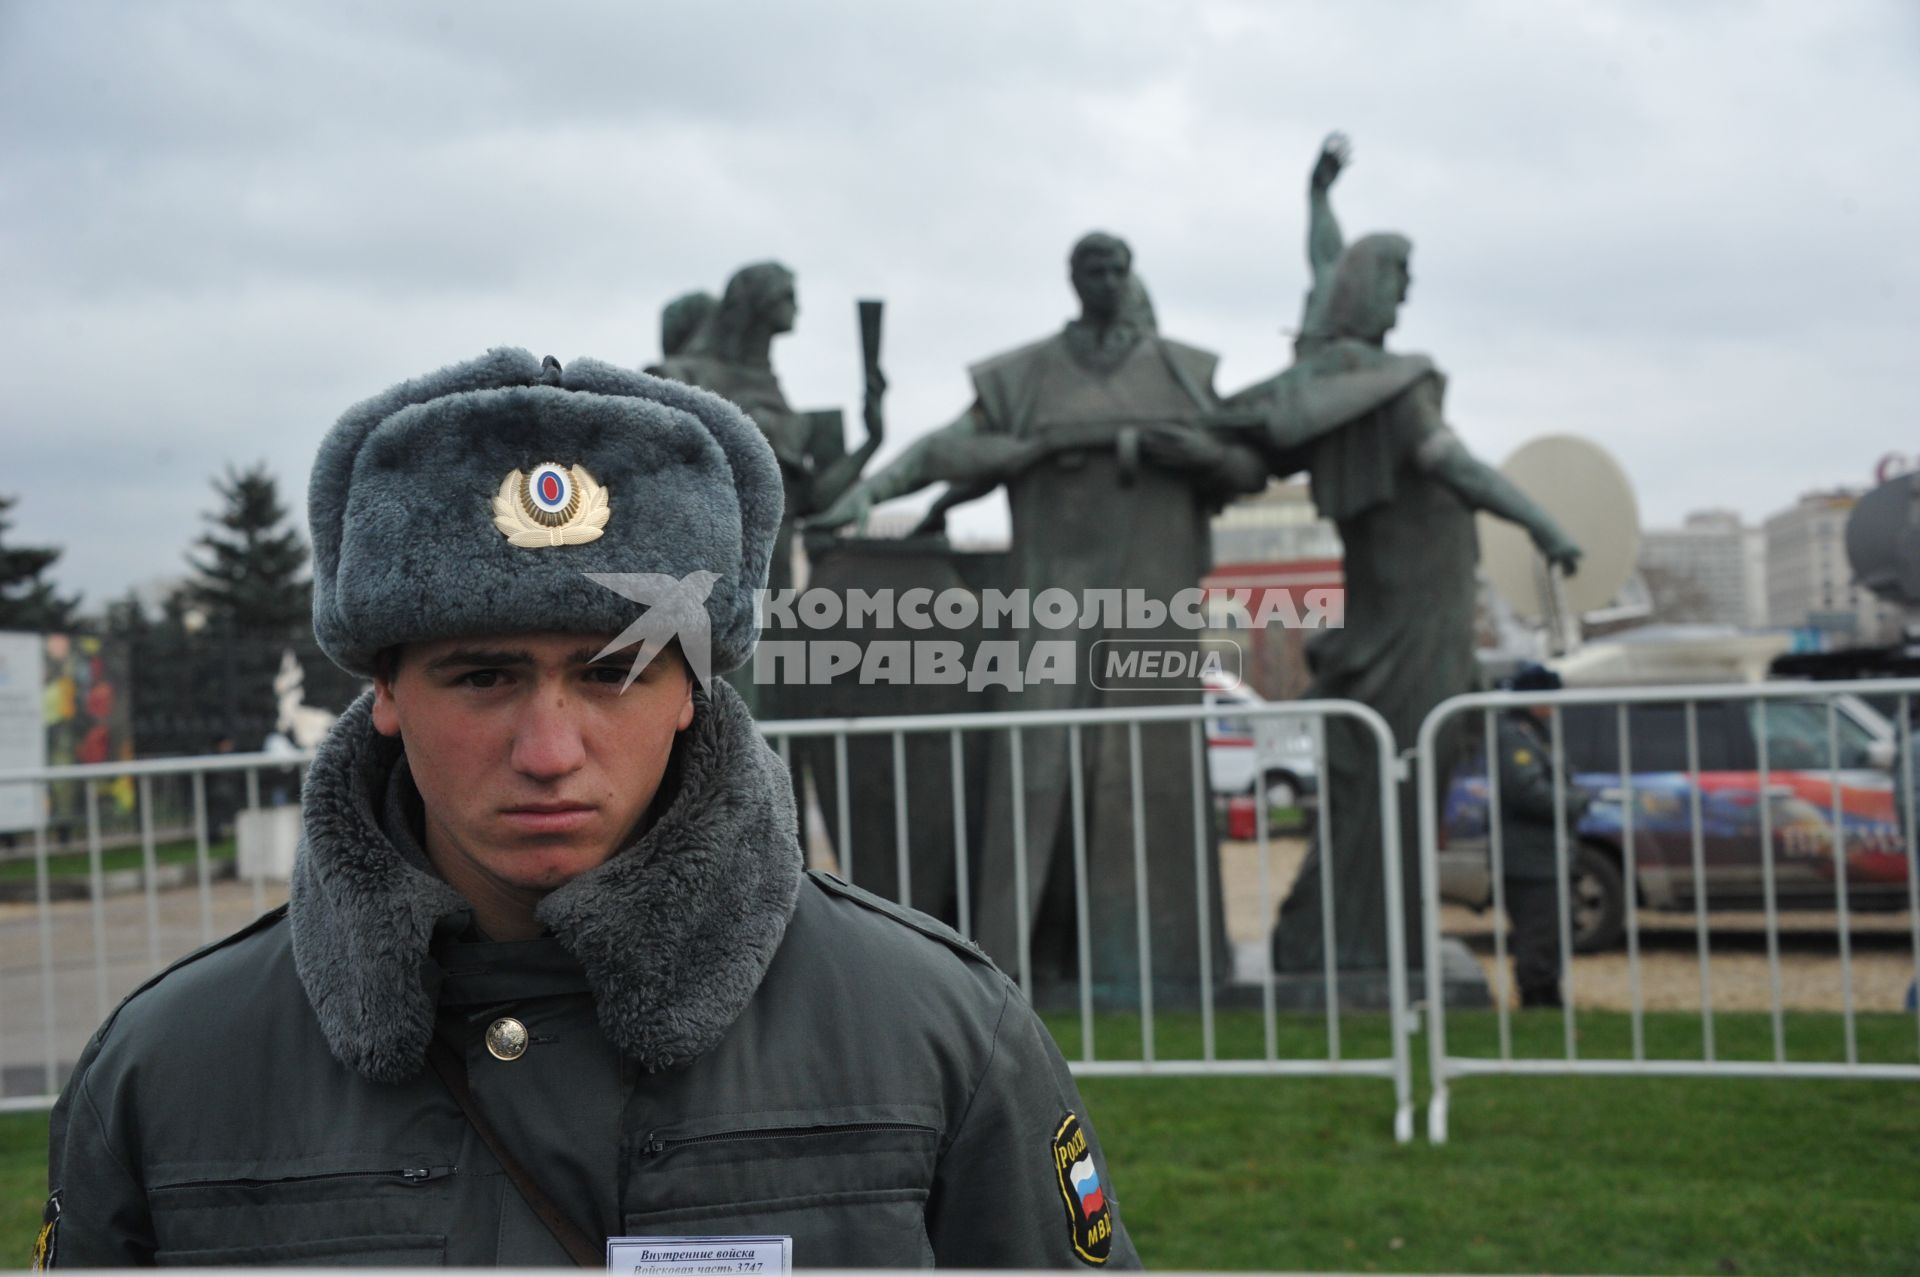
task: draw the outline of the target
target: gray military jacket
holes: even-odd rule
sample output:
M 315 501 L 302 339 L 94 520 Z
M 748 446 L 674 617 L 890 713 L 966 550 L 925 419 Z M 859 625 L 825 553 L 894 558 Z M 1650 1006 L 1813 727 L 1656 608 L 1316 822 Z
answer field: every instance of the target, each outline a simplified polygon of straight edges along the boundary
M 1556 826 L 1552 747 L 1545 729 L 1524 711 L 1509 711 L 1499 715 L 1496 741 L 1499 769 L 1502 864 L 1506 878 L 1533 881 L 1552 881 L 1557 877 Z M 1565 821 L 1569 839 L 1569 859 L 1578 843 L 1575 829 L 1591 798 L 1567 776 L 1564 781 Z
M 413 790 L 395 746 L 370 730 L 365 700 L 344 716 L 310 771 L 304 843 L 288 906 L 174 966 L 126 1000 L 89 1043 L 53 1114 L 50 1163 L 53 1264 L 336 1264 L 567 1265 L 567 1261 L 422 1057 L 436 1031 L 463 1055 L 476 1101 L 504 1143 L 582 1229 L 603 1236 L 791 1235 L 796 1266 L 1140 1266 L 1111 1196 L 1105 1163 L 1072 1080 L 1049 1035 L 1007 979 L 974 947 L 934 921 L 800 867 L 788 780 L 729 688 L 716 683 L 677 750 L 667 810 L 635 844 L 542 902 L 548 935 L 518 944 L 478 940 L 464 902 L 428 872 L 404 825 Z M 487 1029 L 510 1016 L 527 1028 L 525 1053 L 501 1060 L 487 1049 Z

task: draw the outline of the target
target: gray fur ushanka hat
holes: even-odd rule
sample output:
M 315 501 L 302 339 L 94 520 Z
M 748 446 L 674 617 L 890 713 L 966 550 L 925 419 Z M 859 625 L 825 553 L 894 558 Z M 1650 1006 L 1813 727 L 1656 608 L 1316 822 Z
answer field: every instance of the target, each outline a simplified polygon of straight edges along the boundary
M 319 448 L 309 488 L 316 638 L 329 657 L 352 674 L 370 675 L 377 652 L 397 644 L 455 637 L 539 632 L 618 633 L 642 614 L 642 606 L 587 578 L 587 573 L 657 573 L 679 578 L 704 570 L 718 577 L 706 599 L 715 671 L 735 669 L 750 657 L 757 637 L 755 595 L 764 585 L 784 500 L 777 463 L 760 430 L 730 402 L 698 389 L 584 358 L 562 368 L 516 348 L 496 348 L 483 357 L 405 382 L 346 411 Z

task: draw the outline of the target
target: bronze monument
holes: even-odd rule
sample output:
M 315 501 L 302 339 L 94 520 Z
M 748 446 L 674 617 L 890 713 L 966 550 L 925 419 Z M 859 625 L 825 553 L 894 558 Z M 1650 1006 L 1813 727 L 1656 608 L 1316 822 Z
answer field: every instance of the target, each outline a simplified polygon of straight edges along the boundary
M 794 275 L 784 265 L 769 261 L 743 266 L 732 275 L 717 305 L 684 340 L 683 346 L 659 365 L 659 374 L 711 390 L 746 410 L 767 437 L 783 469 L 786 507 L 767 586 L 775 591 L 792 586 L 792 533 L 795 522 L 830 506 L 851 487 L 884 438 L 883 401 L 886 384 L 878 366 L 879 302 L 861 302 L 865 372 L 864 420 L 868 437 L 857 450 L 847 453 L 839 410 L 800 412 L 790 407 L 770 362 L 773 339 L 792 330 L 799 310 Z
M 1447 697 L 1472 690 L 1480 682 L 1472 648 L 1478 550 L 1473 515 L 1480 509 L 1522 525 L 1556 569 L 1574 571 L 1580 549 L 1522 493 L 1467 451 L 1443 417 L 1444 377 L 1425 356 L 1390 352 L 1383 347 L 1410 285 L 1410 241 L 1397 234 L 1372 234 L 1345 245 L 1328 194 L 1348 156 L 1345 139 L 1335 133 L 1324 146 L 1311 173 L 1308 247 L 1313 279 L 1296 345 L 1296 362 L 1285 372 L 1236 395 L 1212 423 L 1260 445 L 1277 474 L 1306 470 L 1320 515 L 1336 524 L 1344 547 L 1345 627 L 1322 632 L 1310 643 L 1311 697 L 1357 699 L 1382 713 L 1400 749 L 1411 748 L 1426 713 Z M 1276 967 L 1285 972 L 1318 972 L 1324 951 L 1319 874 L 1332 870 L 1335 886 L 1335 953 L 1343 970 L 1384 971 L 1387 962 L 1378 778 L 1372 739 L 1350 720 L 1332 720 L 1327 735 L 1332 847 L 1313 846 L 1281 911 L 1272 942 Z M 1410 964 L 1419 966 L 1417 816 L 1410 782 L 1401 787 L 1402 872 Z M 1440 774 L 1447 776 L 1451 742 L 1442 742 Z
M 1074 245 L 1068 267 L 1083 312 L 1059 333 L 972 367 L 975 401 L 957 420 L 918 441 L 892 464 L 853 487 L 815 525 L 829 528 L 859 521 L 873 505 L 945 479 L 961 496 L 1006 487 L 1013 521 L 1008 584 L 1030 590 L 1064 589 L 1083 601 L 1096 591 L 1133 591 L 1164 604 L 1181 591 L 1196 590 L 1209 565 L 1209 516 L 1231 497 L 1263 488 L 1267 470 L 1259 453 L 1199 424 L 1215 405 L 1213 354 L 1161 337 L 1133 279 L 1131 249 L 1115 236 L 1094 232 Z M 1133 820 L 1131 738 L 1124 727 L 1083 731 L 1084 805 L 1075 822 L 1069 733 L 1060 728 L 1029 728 L 1021 735 L 1024 783 L 1017 797 L 1010 740 L 997 741 L 989 765 L 987 816 L 977 856 L 976 937 L 1008 969 L 1026 969 L 1021 939 L 1027 936 L 1037 989 L 1058 988 L 1076 974 L 1074 826 L 1085 830 L 1091 984 L 1104 1004 L 1129 1002 L 1146 976 L 1137 957 L 1135 839 L 1144 849 L 1153 984 L 1165 996 L 1192 1000 L 1199 990 L 1202 910 L 1207 918 L 1208 959 L 1218 978 L 1226 975 L 1218 896 L 1211 868 L 1206 900 L 1196 894 L 1195 805 L 1210 806 L 1207 794 L 1195 795 L 1189 725 L 1160 725 L 1139 731 L 1142 825 Z M 1020 710 L 1162 705 L 1198 700 L 1198 680 L 1146 691 L 1095 688 L 1089 658 L 1109 635 L 1164 644 L 1193 644 L 1196 634 L 1169 624 L 1152 629 L 1025 630 L 1019 634 L 1023 658 L 1039 640 L 1078 639 L 1073 681 L 1029 683 L 995 707 Z M 1211 811 L 1201 810 L 1203 856 L 1212 865 Z

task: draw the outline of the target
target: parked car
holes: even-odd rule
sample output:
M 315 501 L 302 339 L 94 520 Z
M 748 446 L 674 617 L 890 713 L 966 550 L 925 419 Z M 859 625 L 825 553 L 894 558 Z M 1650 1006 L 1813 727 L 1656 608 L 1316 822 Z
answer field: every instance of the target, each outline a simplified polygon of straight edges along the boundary
M 1216 796 L 1229 800 L 1227 836 L 1243 839 L 1254 836 L 1254 813 L 1263 798 L 1267 812 L 1292 811 L 1311 803 L 1316 796 L 1322 748 L 1318 720 L 1309 715 L 1251 715 L 1246 709 L 1270 704 L 1257 693 L 1241 685 L 1209 681 L 1203 700 L 1213 711 L 1206 720 L 1209 785 Z
M 1698 780 L 1690 779 L 1684 704 L 1635 704 L 1628 715 L 1636 902 L 1640 909 L 1692 911 L 1699 891 L 1712 909 L 1761 909 L 1765 898 L 1760 812 L 1763 799 L 1771 818 L 1775 896 L 1780 909 L 1832 909 L 1836 890 L 1831 812 L 1837 779 L 1849 903 L 1854 908 L 1900 908 L 1906 903 L 1909 850 L 1902 831 L 1893 771 L 1898 746 L 1892 724 L 1861 700 L 1844 695 L 1837 699 L 1838 769 L 1830 766 L 1827 707 L 1819 698 L 1696 703 Z M 1569 834 L 1574 946 L 1581 953 L 1616 947 L 1624 934 L 1626 876 L 1623 863 L 1625 812 L 1615 707 L 1571 705 L 1561 708 L 1568 781 L 1595 797 Z M 1476 735 L 1448 788 L 1442 820 L 1439 891 L 1447 901 L 1482 908 L 1490 904 L 1486 748 Z M 1698 792 L 1704 871 L 1697 881 L 1693 865 L 1692 808 Z M 1764 796 L 1759 783 L 1759 738 L 1763 707 L 1769 774 Z

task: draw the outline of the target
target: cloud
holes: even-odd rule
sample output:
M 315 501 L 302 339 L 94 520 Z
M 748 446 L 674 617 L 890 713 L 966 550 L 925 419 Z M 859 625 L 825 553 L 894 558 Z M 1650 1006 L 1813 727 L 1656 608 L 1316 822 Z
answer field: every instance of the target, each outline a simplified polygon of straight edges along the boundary
M 68 547 L 57 574 L 96 604 L 129 583 L 176 570 L 223 465 L 266 458 L 298 502 L 315 442 L 340 410 L 392 381 L 503 343 L 640 364 L 654 355 L 657 307 L 690 286 L 717 290 L 740 263 L 775 256 L 799 271 L 802 318 L 775 358 L 795 404 L 858 406 L 857 296 L 886 298 L 891 453 L 966 406 L 967 364 L 1050 331 L 1072 312 L 1063 256 L 1080 231 L 1103 225 L 1130 238 L 1168 333 L 1221 351 L 1223 389 L 1254 381 L 1284 362 L 1303 287 L 1304 176 L 1323 133 L 1346 128 L 1358 155 L 1336 198 L 1350 233 L 1391 226 L 1413 236 L 1416 284 L 1395 344 L 1432 352 L 1453 377 L 1448 409 L 1470 445 L 1495 460 L 1534 432 L 1577 429 L 1616 452 L 1655 523 L 1713 504 L 1761 517 L 1816 483 L 1859 482 L 1884 450 L 1917 448 L 1906 370 L 1920 334 L 1920 179 L 1903 158 L 1920 152 L 1920 12 L 1902 3 L 1555 6 L 1241 3 L 927 6 L 883 3 L 262 5 L 158 2 L 0 6 L 0 261 L 11 304 L 0 318 L 9 424 L 2 491 L 21 491 L 16 537 Z

